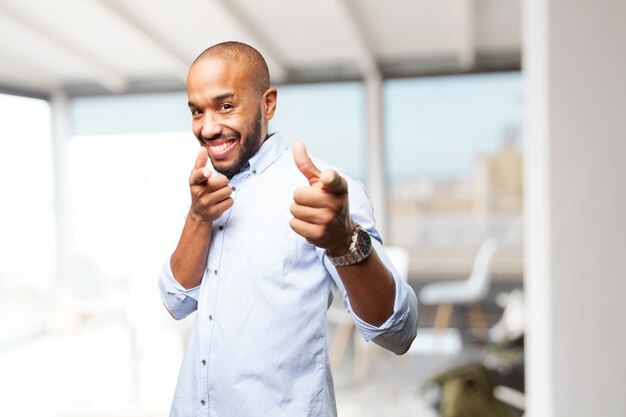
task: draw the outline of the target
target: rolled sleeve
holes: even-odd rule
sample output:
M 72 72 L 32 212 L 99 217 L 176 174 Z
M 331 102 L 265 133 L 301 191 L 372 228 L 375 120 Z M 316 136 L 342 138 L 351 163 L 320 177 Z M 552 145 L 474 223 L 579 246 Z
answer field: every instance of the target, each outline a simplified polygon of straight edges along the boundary
M 399 281 L 394 277 L 396 288 L 396 294 L 393 313 L 383 324 L 377 327 L 366 322 L 356 315 L 348 305 L 348 308 L 357 327 L 366 341 L 372 341 L 381 346 L 397 354 L 405 353 L 409 348 L 416 335 L 417 329 L 417 300 L 413 290 L 403 281 Z M 346 301 L 349 306 L 349 301 L 346 297 Z
M 200 291 L 200 286 L 189 289 L 185 289 L 175 278 L 171 269 L 169 258 L 163 266 L 159 281 L 159 287 L 162 300 L 167 310 L 175 319 L 179 320 L 190 314 L 197 309 L 197 305 Z
M 397 354 L 403 354 L 408 350 L 417 333 L 418 318 L 417 309 L 417 298 L 414 291 L 396 270 L 384 252 L 382 244 L 377 239 L 372 239 L 374 248 L 385 265 L 392 273 L 395 285 L 395 296 L 393 312 L 385 322 L 378 327 L 366 322 L 356 315 L 352 309 L 344 287 L 335 268 L 325 256 L 324 261 L 327 269 L 343 294 L 343 303 L 346 310 L 352 317 L 355 324 L 366 341 L 372 341 L 380 346 Z

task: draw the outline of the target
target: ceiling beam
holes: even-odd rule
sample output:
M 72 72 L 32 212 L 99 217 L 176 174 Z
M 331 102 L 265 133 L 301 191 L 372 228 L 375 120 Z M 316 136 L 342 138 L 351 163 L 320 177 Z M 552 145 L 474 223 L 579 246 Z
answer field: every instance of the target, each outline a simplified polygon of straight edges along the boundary
M 41 58 L 27 48 L 20 46 L 25 39 L 17 39 L 13 32 L 17 29 L 10 20 L 7 20 L 6 15 L 0 11 L 0 26 L 3 30 L 11 39 L 11 43 L 1 42 L 7 39 L 0 40 L 0 52 L 1 60 L 10 65 L 0 65 L 0 93 L 39 98 L 44 98 L 47 94 L 46 92 L 54 88 L 58 88 L 62 85 L 59 75 L 51 65 L 46 65 L 45 73 L 42 73 L 41 62 Z
M 49 100 L 50 96 L 47 92 L 30 89 L 25 89 L 17 87 L 10 85 L 0 84 L 0 94 L 19 96 L 24 97 L 45 100 Z
M 9 21 L 27 36 L 31 37 L 39 44 L 50 50 L 56 50 L 67 56 L 71 57 L 73 65 L 83 67 L 90 78 L 99 85 L 112 92 L 121 92 L 125 90 L 127 82 L 124 78 L 109 68 L 104 63 L 98 62 L 89 54 L 70 44 L 59 37 L 55 32 L 44 29 L 41 25 L 32 24 L 32 22 L 18 10 L 5 2 L 0 4 L 0 14 L 2 14 L 4 19 Z
M 374 77 L 377 78 L 381 77 L 381 73 L 370 45 L 368 41 L 365 29 L 357 19 L 353 10 L 351 10 L 346 0 L 337 0 L 330 2 L 336 5 L 336 12 L 352 35 L 352 40 L 357 59 L 356 63 L 364 78 Z
M 284 59 L 274 46 L 261 32 L 258 28 L 257 23 L 248 17 L 246 13 L 238 6 L 235 1 L 229 0 L 213 0 L 212 3 L 217 5 L 222 8 L 223 12 L 231 17 L 238 24 L 238 29 L 255 41 L 255 47 L 263 52 L 264 57 L 272 67 L 272 77 L 278 83 L 284 82 L 287 78 L 288 72 Z
M 174 76 L 185 83 L 190 62 L 187 57 L 183 56 L 178 50 L 163 39 L 157 32 L 150 28 L 139 20 L 132 16 L 115 2 L 110 0 L 90 0 L 100 4 L 134 30 L 161 52 L 169 61 L 169 66 Z

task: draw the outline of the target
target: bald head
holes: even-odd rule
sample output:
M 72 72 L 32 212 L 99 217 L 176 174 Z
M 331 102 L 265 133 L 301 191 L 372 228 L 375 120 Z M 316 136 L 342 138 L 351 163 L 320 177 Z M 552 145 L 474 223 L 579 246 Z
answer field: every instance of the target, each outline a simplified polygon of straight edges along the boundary
M 210 47 L 203 51 L 194 61 L 192 66 L 198 62 L 205 59 L 216 59 L 221 61 L 234 63 L 247 69 L 253 89 L 262 95 L 270 86 L 269 70 L 266 62 L 262 55 L 254 48 L 244 43 L 232 41 L 217 44 Z

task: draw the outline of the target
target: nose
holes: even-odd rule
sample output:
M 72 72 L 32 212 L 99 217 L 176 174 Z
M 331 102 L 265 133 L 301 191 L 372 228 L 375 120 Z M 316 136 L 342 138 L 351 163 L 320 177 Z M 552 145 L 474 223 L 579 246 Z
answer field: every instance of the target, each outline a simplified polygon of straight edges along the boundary
M 222 131 L 223 127 L 215 117 L 213 114 L 209 113 L 204 115 L 203 122 L 201 133 L 202 137 L 208 139 L 220 134 Z

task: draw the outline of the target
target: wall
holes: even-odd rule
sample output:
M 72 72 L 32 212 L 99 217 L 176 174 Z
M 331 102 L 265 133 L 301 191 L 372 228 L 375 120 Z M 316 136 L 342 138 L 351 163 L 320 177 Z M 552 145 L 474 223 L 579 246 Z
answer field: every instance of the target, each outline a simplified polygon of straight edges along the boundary
M 529 317 L 527 348 L 527 411 L 530 416 L 586 417 L 591 415 L 626 416 L 626 359 L 625 303 L 626 285 L 626 33 L 626 2 L 618 0 L 596 2 L 527 0 L 525 4 L 525 48 L 524 52 L 527 112 L 526 127 L 527 142 L 526 197 L 526 289 Z

